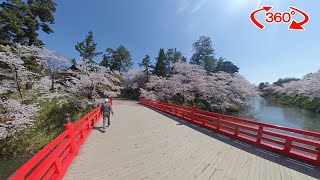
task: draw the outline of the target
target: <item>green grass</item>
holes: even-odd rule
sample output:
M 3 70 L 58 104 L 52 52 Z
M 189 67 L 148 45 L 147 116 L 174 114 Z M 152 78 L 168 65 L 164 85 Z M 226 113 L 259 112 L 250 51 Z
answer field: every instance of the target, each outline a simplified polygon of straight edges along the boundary
M 0 167 L 0 179 L 4 179 L 8 177 L 19 167 L 31 157 L 31 155 L 39 151 L 61 133 L 64 129 L 63 127 L 65 115 L 66 113 L 70 113 L 72 116 L 72 121 L 75 122 L 76 121 L 93 109 L 93 107 L 89 107 L 83 110 L 74 103 L 69 103 L 59 106 L 58 103 L 59 99 L 54 99 L 41 102 L 40 103 L 41 108 L 38 112 L 34 117 L 35 122 L 34 126 L 18 133 L 14 136 L 5 138 L 0 140 L 0 164 L 4 164 L 2 163 L 5 162 L 7 168 Z M 22 157 L 27 157 L 28 158 L 19 158 Z
M 275 95 L 273 96 L 268 96 L 269 99 L 276 101 L 280 103 L 288 105 L 292 105 L 305 109 L 317 112 L 320 112 L 320 99 L 315 98 L 313 99 L 309 97 L 303 96 L 291 96 L 279 95 Z

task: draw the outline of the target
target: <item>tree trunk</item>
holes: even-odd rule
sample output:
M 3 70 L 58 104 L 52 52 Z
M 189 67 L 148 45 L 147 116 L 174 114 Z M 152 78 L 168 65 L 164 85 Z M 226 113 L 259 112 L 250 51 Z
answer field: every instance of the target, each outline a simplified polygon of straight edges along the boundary
M 54 75 L 51 75 L 51 90 L 54 90 Z
M 18 73 L 16 69 L 15 71 L 15 78 L 18 92 L 19 92 L 22 102 L 23 102 L 23 93 L 22 95 L 20 84 L 18 78 Z

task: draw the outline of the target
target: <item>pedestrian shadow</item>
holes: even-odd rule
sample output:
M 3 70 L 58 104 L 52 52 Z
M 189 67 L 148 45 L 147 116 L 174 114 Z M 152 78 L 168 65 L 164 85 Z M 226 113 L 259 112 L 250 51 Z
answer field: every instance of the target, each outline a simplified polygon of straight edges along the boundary
M 103 131 L 103 127 L 102 126 L 100 127 L 93 127 L 93 129 L 98 131 L 102 133 L 106 133 Z
M 254 145 L 241 141 L 232 138 L 221 134 L 216 132 L 199 126 L 174 116 L 153 108 L 147 106 L 143 106 L 157 112 L 175 121 L 180 124 L 175 125 L 184 125 L 195 130 L 213 138 L 229 145 L 247 152 L 272 162 L 299 172 L 317 179 L 320 179 L 320 167 L 295 159 L 283 156 L 283 155 L 264 149 L 258 147 Z

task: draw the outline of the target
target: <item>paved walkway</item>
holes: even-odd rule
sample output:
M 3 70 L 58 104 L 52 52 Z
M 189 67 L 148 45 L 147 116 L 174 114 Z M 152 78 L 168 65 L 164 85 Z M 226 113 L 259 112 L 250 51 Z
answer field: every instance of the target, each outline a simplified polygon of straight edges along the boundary
M 132 101 L 114 101 L 114 110 L 115 114 L 112 118 L 110 127 L 105 134 L 98 128 L 102 126 L 102 120 L 98 122 L 96 129 L 92 131 L 88 138 L 81 148 L 78 156 L 74 159 L 65 176 L 65 179 L 135 179 L 139 180 L 144 179 L 214 179 L 218 180 L 223 179 L 235 179 L 244 180 L 249 179 L 256 180 L 260 179 L 273 180 L 284 179 L 288 180 L 293 179 L 319 179 L 320 176 L 319 169 L 303 163 L 274 154 L 247 144 L 236 141 L 226 137 L 204 129 L 186 122 L 140 105 Z

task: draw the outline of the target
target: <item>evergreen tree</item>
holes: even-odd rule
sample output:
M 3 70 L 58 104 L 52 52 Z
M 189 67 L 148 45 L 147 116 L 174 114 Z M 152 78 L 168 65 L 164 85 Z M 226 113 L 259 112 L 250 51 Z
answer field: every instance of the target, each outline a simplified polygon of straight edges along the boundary
M 215 58 L 215 51 L 212 47 L 212 43 L 210 38 L 205 36 L 200 36 L 199 40 L 196 41 L 193 45 L 193 49 L 194 53 L 191 58 L 190 60 L 190 64 L 194 64 L 202 66 L 208 72 L 213 72 L 215 68 L 216 59 Z
M 139 67 L 144 69 L 144 71 L 148 79 L 150 73 L 150 69 L 148 69 L 152 67 L 151 64 L 150 58 L 147 54 L 143 59 L 141 63 L 139 63 Z
M 166 68 L 167 74 L 171 74 L 171 73 L 173 69 L 173 67 L 172 67 L 174 63 L 182 62 L 186 62 L 186 58 L 183 56 L 181 52 L 176 50 L 176 48 L 171 48 L 167 50 L 166 55 Z
M 174 54 L 172 63 L 182 62 L 186 62 L 186 58 L 183 56 L 181 52 L 176 50 L 176 47 L 174 50 Z
M 123 45 L 119 45 L 115 50 L 111 48 L 106 49 L 106 55 L 104 55 L 105 62 L 108 64 L 109 62 L 110 68 L 111 70 L 115 70 L 121 72 L 125 72 L 129 70 L 132 66 L 133 65 L 130 53 Z
M 25 45 L 35 45 L 40 46 L 44 44 L 41 40 L 37 38 L 39 29 L 48 34 L 52 33 L 53 31 L 48 24 L 54 24 L 54 18 L 53 14 L 56 10 L 56 4 L 51 0 L 28 0 L 27 2 L 20 0 L 6 0 L 0 4 L 0 44 L 6 44 L 19 43 Z
M 94 42 L 93 35 L 92 31 L 89 31 L 87 36 L 86 36 L 84 41 L 80 42 L 76 42 L 78 43 L 75 45 L 76 50 L 80 53 L 80 55 L 83 59 L 87 59 L 92 64 L 90 65 L 97 63 L 92 59 L 95 57 L 103 53 L 99 52 L 96 52 L 96 49 L 97 43 Z
M 185 62 L 187 62 L 187 58 L 183 56 L 182 55 L 181 62 L 187 63 Z
M 74 57 L 71 61 L 72 66 L 73 65 L 77 65 L 77 62 L 75 58 Z
M 165 52 L 163 48 L 162 47 L 159 51 L 159 54 L 157 58 L 155 59 L 157 60 L 155 65 L 154 74 L 157 74 L 155 75 L 160 76 L 165 77 L 166 75 L 166 57 Z
M 30 14 L 30 18 L 35 21 L 33 22 L 28 24 L 28 27 L 27 36 L 29 40 L 28 45 L 30 46 L 35 44 L 36 45 L 42 45 L 43 43 L 41 40 L 37 39 L 38 34 L 37 31 L 41 28 L 43 32 L 48 33 L 46 34 L 53 33 L 53 31 L 47 23 L 54 24 L 54 18 L 53 14 L 56 10 L 56 4 L 52 1 L 54 0 L 28 0 L 27 3 L 31 13 Z
M 100 65 L 105 67 L 108 68 L 109 67 L 110 69 L 110 61 L 111 61 L 109 57 L 105 54 L 103 54 L 103 59 L 100 64 Z
M 175 49 L 171 48 L 169 48 L 166 53 L 165 66 L 166 76 L 170 74 L 172 69 L 172 64 L 174 63 L 175 59 Z
M 231 62 L 229 61 L 225 61 L 225 59 L 221 57 L 220 57 L 217 63 L 215 70 L 215 72 L 223 71 L 231 74 L 235 74 L 235 73 L 239 72 L 239 68 Z

